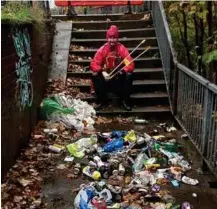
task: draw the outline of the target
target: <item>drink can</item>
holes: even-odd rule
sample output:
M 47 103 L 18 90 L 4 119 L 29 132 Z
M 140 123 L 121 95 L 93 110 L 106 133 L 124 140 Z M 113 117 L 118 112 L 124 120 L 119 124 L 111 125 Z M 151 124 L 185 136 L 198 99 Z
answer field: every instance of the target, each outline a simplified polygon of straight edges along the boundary
M 125 173 L 125 168 L 121 162 L 119 165 L 119 175 L 123 176 Z
M 51 145 L 49 145 L 48 149 L 54 152 L 59 153 L 60 153 L 62 149 L 58 147 Z

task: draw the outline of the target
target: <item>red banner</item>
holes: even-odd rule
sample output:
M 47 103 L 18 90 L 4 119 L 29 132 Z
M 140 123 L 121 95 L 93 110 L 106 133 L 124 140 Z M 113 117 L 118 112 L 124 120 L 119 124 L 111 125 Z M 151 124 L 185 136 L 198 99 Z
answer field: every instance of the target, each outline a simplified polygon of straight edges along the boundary
M 97 0 L 85 0 L 87 1 L 81 0 L 65 1 L 59 0 L 55 0 L 55 5 L 58 6 L 90 6 L 114 6 L 123 5 L 127 5 L 128 1 L 129 0 L 119 0 L 121 1 L 115 0 L 109 0 L 105 1 Z M 130 4 L 133 5 L 140 5 L 144 3 L 144 0 L 130 0 Z

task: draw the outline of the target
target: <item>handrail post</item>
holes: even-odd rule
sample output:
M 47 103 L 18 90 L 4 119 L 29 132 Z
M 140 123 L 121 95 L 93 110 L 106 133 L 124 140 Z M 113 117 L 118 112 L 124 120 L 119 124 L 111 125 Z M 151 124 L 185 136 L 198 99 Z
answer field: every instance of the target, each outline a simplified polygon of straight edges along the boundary
M 206 157 L 207 152 L 208 138 L 209 132 L 209 128 L 211 123 L 212 113 L 212 95 L 209 89 L 207 88 L 205 88 L 204 103 L 204 111 L 203 124 L 202 147 L 202 152 L 204 157 Z
M 174 85 L 173 90 L 174 88 L 173 95 L 173 114 L 175 115 L 177 114 L 177 110 L 178 96 L 178 88 L 179 84 L 178 86 L 179 78 L 179 72 L 177 68 L 177 64 L 175 61 L 174 66 Z

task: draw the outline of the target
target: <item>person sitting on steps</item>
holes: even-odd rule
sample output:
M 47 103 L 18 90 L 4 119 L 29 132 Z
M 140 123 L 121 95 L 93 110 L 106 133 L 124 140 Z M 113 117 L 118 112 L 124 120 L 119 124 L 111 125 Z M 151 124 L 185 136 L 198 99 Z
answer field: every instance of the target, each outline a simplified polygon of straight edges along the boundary
M 122 44 L 118 42 L 119 34 L 117 26 L 113 25 L 107 30 L 106 37 L 108 42 L 99 48 L 96 53 L 90 64 L 90 68 L 92 72 L 92 80 L 95 92 L 99 101 L 99 105 L 95 108 L 97 111 L 101 109 L 106 106 L 108 101 L 107 96 L 108 91 L 111 91 L 119 95 L 122 101 L 122 109 L 129 111 L 131 110 L 130 101 L 130 96 L 132 85 L 133 80 L 132 75 L 133 70 L 134 72 L 134 63 L 132 58 L 129 54 L 128 49 Z M 124 61 L 122 66 L 120 66 L 119 70 L 122 69 L 115 77 L 109 80 L 109 73 L 117 67 L 122 61 Z

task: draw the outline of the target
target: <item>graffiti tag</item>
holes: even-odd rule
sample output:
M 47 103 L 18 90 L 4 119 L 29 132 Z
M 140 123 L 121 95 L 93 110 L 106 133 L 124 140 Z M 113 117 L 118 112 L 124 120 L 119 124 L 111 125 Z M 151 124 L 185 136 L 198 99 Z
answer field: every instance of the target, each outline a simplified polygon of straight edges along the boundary
M 14 44 L 16 51 L 16 52 L 19 57 L 19 61 L 15 64 L 16 69 L 16 73 L 18 77 L 17 83 L 19 87 L 20 99 L 21 108 L 23 109 L 27 106 L 31 106 L 32 105 L 33 97 L 33 86 L 31 80 L 31 74 L 33 71 L 30 64 L 31 62 L 31 54 L 30 37 L 27 29 L 20 29 L 16 28 L 12 35 Z

